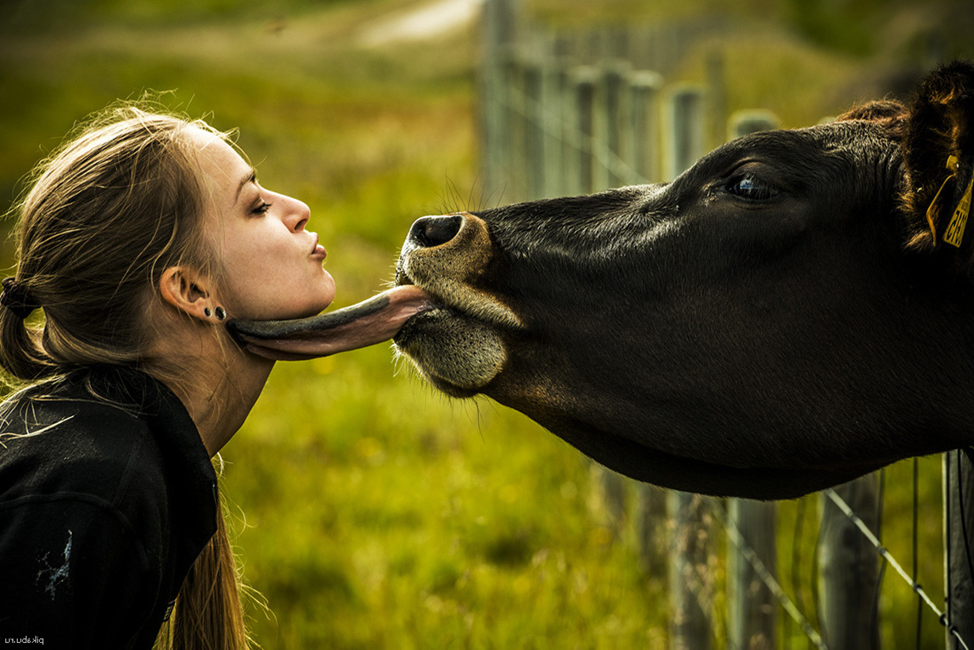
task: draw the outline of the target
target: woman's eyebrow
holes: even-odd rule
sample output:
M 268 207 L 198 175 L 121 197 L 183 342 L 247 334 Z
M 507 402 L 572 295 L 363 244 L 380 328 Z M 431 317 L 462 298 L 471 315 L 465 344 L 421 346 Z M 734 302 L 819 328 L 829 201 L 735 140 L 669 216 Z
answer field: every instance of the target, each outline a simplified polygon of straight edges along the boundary
M 239 201 L 239 197 L 243 187 L 249 183 L 256 183 L 256 169 L 251 168 L 250 172 L 248 176 L 241 180 L 236 191 L 234 205 Z

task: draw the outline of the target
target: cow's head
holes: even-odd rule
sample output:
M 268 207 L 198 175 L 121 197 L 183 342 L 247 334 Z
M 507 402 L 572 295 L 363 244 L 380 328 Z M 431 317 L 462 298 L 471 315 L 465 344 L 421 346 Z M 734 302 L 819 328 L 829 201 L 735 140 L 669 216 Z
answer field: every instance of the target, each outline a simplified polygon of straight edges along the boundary
M 625 187 L 588 196 L 528 202 L 480 212 L 421 218 L 413 225 L 399 258 L 398 291 L 423 291 L 431 300 L 398 331 L 396 346 L 434 386 L 453 396 L 487 395 L 526 414 L 600 462 L 633 477 L 672 488 L 725 495 L 790 497 L 849 479 L 900 458 L 953 448 L 974 442 L 974 295 L 970 275 L 974 223 L 965 230 L 954 215 L 970 197 L 974 146 L 974 68 L 957 63 L 928 77 L 910 111 L 890 102 L 868 105 L 831 123 L 801 130 L 757 133 L 719 147 L 670 184 Z

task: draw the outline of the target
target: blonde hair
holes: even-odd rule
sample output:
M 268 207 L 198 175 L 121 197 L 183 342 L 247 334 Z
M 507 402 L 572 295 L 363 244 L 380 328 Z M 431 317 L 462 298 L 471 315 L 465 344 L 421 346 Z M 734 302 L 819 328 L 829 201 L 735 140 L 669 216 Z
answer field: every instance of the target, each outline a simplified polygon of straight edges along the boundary
M 27 192 L 11 211 L 17 218 L 16 231 L 18 260 L 15 278 L 17 290 L 43 309 L 43 320 L 24 319 L 20 309 L 0 308 L 0 367 L 24 383 L 59 376 L 73 369 L 98 364 L 126 365 L 146 369 L 146 349 L 157 334 L 145 314 L 165 268 L 186 263 L 206 274 L 211 272 L 202 226 L 205 196 L 187 130 L 194 128 L 229 139 L 206 124 L 131 105 L 110 108 L 97 116 L 35 169 Z M 180 592 L 174 616 L 157 642 L 157 648 L 238 650 L 248 645 L 239 596 L 240 585 L 221 507 L 218 517 L 218 530 L 195 563 Z M 154 361 L 151 375 L 178 384 L 178 371 Z
M 18 260 L 15 282 L 34 304 L 42 305 L 46 321 L 42 327 L 29 327 L 12 309 L 0 309 L 0 364 L 16 378 L 32 380 L 63 373 L 73 367 L 95 363 L 139 364 L 149 336 L 147 319 L 141 318 L 165 267 L 181 262 L 204 267 L 207 259 L 202 233 L 203 193 L 185 133 L 191 126 L 215 133 L 205 122 L 185 120 L 132 107 L 108 110 L 36 168 L 31 189 L 15 207 Z

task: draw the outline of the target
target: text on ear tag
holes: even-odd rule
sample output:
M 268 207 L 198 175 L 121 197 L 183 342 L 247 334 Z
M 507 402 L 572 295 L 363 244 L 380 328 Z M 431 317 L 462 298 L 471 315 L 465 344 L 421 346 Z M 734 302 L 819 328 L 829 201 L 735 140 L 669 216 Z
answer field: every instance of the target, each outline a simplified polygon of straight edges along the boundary
M 974 186 L 974 174 L 972 177 L 951 219 L 944 237 L 944 241 L 956 247 L 960 246 L 962 242 L 970 211 L 972 192 L 972 186 Z
M 946 168 L 954 173 L 947 176 L 938 190 L 926 211 L 926 216 L 928 224 L 935 242 L 937 238 L 936 222 L 936 218 L 940 208 L 940 200 L 944 189 L 950 181 L 956 177 L 956 170 L 958 166 L 958 158 L 953 155 L 949 155 L 947 161 Z

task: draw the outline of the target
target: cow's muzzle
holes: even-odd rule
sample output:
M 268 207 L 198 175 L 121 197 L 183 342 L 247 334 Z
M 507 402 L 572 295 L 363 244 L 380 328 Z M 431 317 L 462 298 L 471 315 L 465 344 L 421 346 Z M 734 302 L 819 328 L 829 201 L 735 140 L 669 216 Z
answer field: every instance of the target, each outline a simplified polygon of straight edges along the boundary
M 478 287 L 491 266 L 495 253 L 485 222 L 471 213 L 423 217 L 414 222 L 403 246 L 397 266 L 396 285 L 416 284 L 439 302 L 467 316 L 490 325 L 508 329 L 521 329 L 524 323 L 499 297 Z
M 525 328 L 522 320 L 496 293 L 486 291 L 481 287 L 488 285 L 496 253 L 485 222 L 474 215 L 462 213 L 419 218 L 413 225 L 404 243 L 397 267 L 396 282 L 401 286 L 414 284 L 430 296 L 434 306 L 410 319 L 394 339 L 398 349 L 412 360 L 422 375 L 442 391 L 455 396 L 467 396 L 476 393 L 493 380 L 503 369 L 507 360 L 504 333 Z

